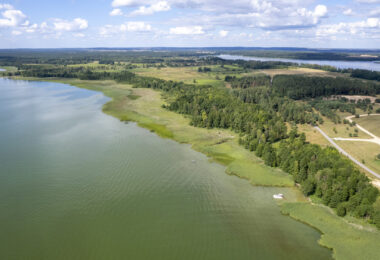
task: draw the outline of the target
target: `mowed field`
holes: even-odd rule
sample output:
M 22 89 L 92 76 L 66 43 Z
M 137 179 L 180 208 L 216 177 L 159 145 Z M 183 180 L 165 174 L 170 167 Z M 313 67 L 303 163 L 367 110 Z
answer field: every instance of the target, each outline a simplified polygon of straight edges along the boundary
M 365 139 L 370 138 L 372 137 L 359 129 L 355 126 L 351 127 L 349 124 L 345 124 L 341 123 L 342 124 L 337 124 L 333 123 L 330 119 L 324 118 L 324 122 L 320 127 L 328 136 L 332 138 L 336 137 L 349 138 L 356 138 L 358 139 L 363 138 Z M 349 135 L 351 134 L 354 135 L 355 133 L 359 136 L 355 137 Z
M 143 76 L 154 77 L 166 80 L 181 81 L 185 83 L 191 84 L 210 85 L 220 86 L 224 86 L 224 76 L 217 76 L 217 73 L 213 72 L 198 72 L 198 67 L 165 67 L 161 68 L 153 67 L 148 68 L 138 68 L 131 70 L 133 72 L 139 75 Z
M 206 84 L 218 86 L 223 86 L 225 76 L 227 75 L 239 77 L 247 76 L 251 76 L 259 74 L 265 74 L 271 77 L 278 75 L 298 75 L 323 76 L 336 77 L 335 73 L 315 69 L 303 68 L 270 69 L 264 70 L 252 70 L 240 71 L 239 68 L 232 66 L 208 66 L 213 71 L 209 72 L 198 72 L 198 67 L 162 67 L 164 68 L 151 67 L 147 68 L 141 67 L 130 70 L 139 75 L 159 78 L 167 80 L 180 81 L 191 84 Z
M 354 119 L 356 123 L 363 127 L 367 130 L 371 132 L 373 134 L 379 137 L 380 137 L 380 116 L 372 115 L 374 116 L 365 116 L 358 118 L 356 118 Z M 380 152 L 380 145 L 379 147 L 379 154 Z
M 306 141 L 311 143 L 321 145 L 322 147 L 331 146 L 331 144 L 324 138 L 322 134 L 313 127 L 311 125 L 305 124 L 303 125 L 298 125 L 298 127 L 299 131 L 305 133 L 306 139 Z
M 380 160 L 376 159 L 376 157 L 380 152 L 380 146 L 377 144 L 368 142 L 346 141 L 335 141 L 338 145 L 348 153 L 361 162 L 364 160 L 364 164 L 371 169 L 378 173 L 380 173 Z
M 263 73 L 268 75 L 272 77 L 276 75 L 300 75 L 317 76 L 332 77 L 336 77 L 337 75 L 336 73 L 324 71 L 322 70 L 307 68 L 299 68 L 293 67 L 295 68 L 289 67 L 291 68 L 281 69 L 272 69 L 258 70 L 257 72 Z M 342 76 L 342 73 L 338 75 Z

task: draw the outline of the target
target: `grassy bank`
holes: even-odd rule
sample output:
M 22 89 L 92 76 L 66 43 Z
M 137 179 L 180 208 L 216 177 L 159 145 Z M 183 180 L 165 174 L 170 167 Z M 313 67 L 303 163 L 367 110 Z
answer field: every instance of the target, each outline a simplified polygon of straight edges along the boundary
M 379 244 L 380 238 L 380 233 L 373 226 L 367 226 L 362 223 L 358 223 L 358 220 L 348 219 L 343 219 L 334 214 L 330 208 L 320 205 L 316 205 L 309 203 L 295 202 L 297 203 L 284 203 L 282 206 L 282 213 L 288 215 L 295 219 L 305 223 L 317 229 L 323 234 L 319 242 L 323 246 L 333 249 L 333 255 L 335 259 L 353 260 L 360 259 L 378 259 L 380 252 Z
M 161 107 L 165 102 L 160 93 L 151 89 L 134 89 L 131 85 L 120 84 L 110 81 L 84 81 L 72 79 L 51 79 L 50 81 L 60 82 L 91 90 L 100 91 L 112 99 L 104 105 L 103 111 L 123 121 L 135 121 L 141 126 L 155 132 L 161 137 L 170 138 L 182 143 L 190 143 L 194 149 L 207 155 L 213 160 L 226 166 L 226 172 L 246 179 L 254 185 L 269 186 L 278 186 L 289 187 L 294 186 L 291 176 L 277 169 L 265 166 L 261 160 L 238 144 L 237 134 L 228 130 L 197 128 L 189 125 L 189 119 L 179 114 L 167 110 Z M 308 224 L 318 229 L 324 234 L 321 240 L 321 244 L 330 248 L 334 248 L 334 254 L 337 259 L 359 259 L 355 256 L 366 256 L 366 259 L 377 259 L 376 256 L 380 253 L 378 248 L 373 245 L 380 240 L 380 232 L 353 219 L 345 219 L 337 217 L 331 209 L 305 202 L 282 203 L 283 213 Z

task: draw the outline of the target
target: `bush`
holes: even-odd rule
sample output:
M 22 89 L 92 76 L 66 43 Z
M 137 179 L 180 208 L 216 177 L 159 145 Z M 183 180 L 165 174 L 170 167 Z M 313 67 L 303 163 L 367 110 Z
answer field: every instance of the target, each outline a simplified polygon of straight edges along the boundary
M 315 191 L 315 184 L 312 179 L 308 179 L 303 183 L 302 188 L 302 190 L 305 195 L 308 196 L 311 194 L 313 194 Z
M 342 217 L 346 215 L 346 209 L 344 205 L 340 204 L 339 204 L 337 208 L 337 215 Z

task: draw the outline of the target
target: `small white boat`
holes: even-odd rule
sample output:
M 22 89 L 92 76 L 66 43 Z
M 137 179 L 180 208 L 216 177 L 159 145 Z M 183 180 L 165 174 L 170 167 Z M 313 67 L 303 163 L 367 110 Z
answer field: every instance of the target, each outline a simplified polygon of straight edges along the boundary
M 284 197 L 284 195 L 280 193 L 278 194 L 274 194 L 273 197 L 275 199 L 283 199 Z

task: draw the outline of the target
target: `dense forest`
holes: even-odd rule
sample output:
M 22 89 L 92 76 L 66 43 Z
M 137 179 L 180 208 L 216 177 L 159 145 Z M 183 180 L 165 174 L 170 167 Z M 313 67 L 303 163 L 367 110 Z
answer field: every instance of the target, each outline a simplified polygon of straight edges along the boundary
M 356 69 L 352 69 L 354 70 L 347 70 L 344 72 L 350 72 L 351 77 L 360 78 L 370 80 L 380 81 L 380 72 L 376 71 L 362 70 Z
M 286 122 L 292 122 L 298 124 L 303 124 L 307 123 L 312 125 L 323 124 L 323 120 L 321 116 L 313 111 L 312 106 L 306 103 L 295 102 L 295 101 L 289 98 L 285 97 L 281 97 L 277 94 L 273 92 L 270 88 L 264 87 L 255 87 L 257 88 L 238 89 L 234 90 L 233 94 L 246 103 L 251 103 L 260 105 L 260 107 L 266 111 L 272 111 L 272 113 L 276 113 L 281 115 L 282 119 Z
M 312 98 L 335 95 L 372 95 L 380 94 L 380 84 L 358 80 L 349 79 L 341 77 L 334 78 L 330 77 L 311 77 L 296 75 L 278 75 L 274 77 L 272 88 L 282 96 L 287 96 L 293 99 L 299 99 Z
M 251 76 L 238 78 L 235 76 L 228 76 L 228 74 L 225 78 L 225 81 L 230 83 L 232 88 L 249 88 L 257 86 L 269 86 L 271 82 L 271 78 L 268 76 L 263 74 L 259 74 L 257 75 Z

